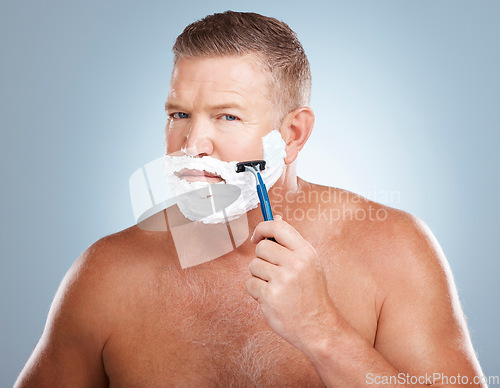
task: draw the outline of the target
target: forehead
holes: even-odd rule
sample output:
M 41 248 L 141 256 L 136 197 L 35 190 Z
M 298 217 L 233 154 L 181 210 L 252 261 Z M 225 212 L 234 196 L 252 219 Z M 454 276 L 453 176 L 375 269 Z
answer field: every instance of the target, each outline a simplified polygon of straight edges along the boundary
M 183 58 L 178 61 L 173 70 L 170 87 L 169 99 L 174 98 L 178 99 L 199 97 L 216 94 L 225 94 L 244 99 L 253 98 L 268 98 L 268 74 L 255 56 L 249 55 L 242 56 L 206 57 Z

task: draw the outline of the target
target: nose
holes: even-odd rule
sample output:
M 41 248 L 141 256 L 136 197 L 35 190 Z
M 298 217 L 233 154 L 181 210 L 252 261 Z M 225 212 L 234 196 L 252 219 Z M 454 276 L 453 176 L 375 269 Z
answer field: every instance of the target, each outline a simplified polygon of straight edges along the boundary
M 186 141 L 184 145 L 181 150 L 188 156 L 207 156 L 212 154 L 214 148 L 212 140 L 210 137 L 207 127 L 200 123 L 193 122 L 188 134 L 186 137 Z
M 181 149 L 186 155 L 194 157 L 195 156 L 206 156 L 210 155 L 213 151 L 213 145 L 209 139 L 205 138 L 196 138 L 192 141 L 188 136 L 188 139 L 184 146 Z

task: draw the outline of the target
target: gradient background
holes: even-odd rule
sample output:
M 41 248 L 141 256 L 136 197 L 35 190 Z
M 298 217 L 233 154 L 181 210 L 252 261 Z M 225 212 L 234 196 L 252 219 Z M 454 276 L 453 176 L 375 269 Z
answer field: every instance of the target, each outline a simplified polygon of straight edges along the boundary
M 47 312 L 60 282 L 73 261 L 95 240 L 134 224 L 127 182 L 133 171 L 162 154 L 165 117 L 163 110 L 171 69 L 171 47 L 177 35 L 189 23 L 208 14 L 228 9 L 258 12 L 284 20 L 297 32 L 310 58 L 313 76 L 313 107 L 317 115 L 316 128 L 299 158 L 299 176 L 314 182 L 346 188 L 413 213 L 426 221 L 440 241 L 451 265 L 479 358 L 487 375 L 499 375 L 498 352 L 500 348 L 499 322 L 499 196 L 500 64 L 500 1 L 423 0 L 419 1 L 337 1 L 323 2 L 217 1 L 213 2 L 121 1 L 2 1 L 0 7 L 0 137 L 1 182 L 0 367 L 0 386 L 11 386 L 42 334 Z M 394 199 L 386 201 L 383 193 L 398 192 Z

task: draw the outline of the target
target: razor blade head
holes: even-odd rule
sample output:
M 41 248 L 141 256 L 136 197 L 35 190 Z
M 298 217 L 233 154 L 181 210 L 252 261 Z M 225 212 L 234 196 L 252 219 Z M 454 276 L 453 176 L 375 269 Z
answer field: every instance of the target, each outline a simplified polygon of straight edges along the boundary
M 254 169 L 255 169 L 256 165 L 258 167 L 258 171 L 261 171 L 265 169 L 266 163 L 264 160 L 254 160 L 256 161 L 252 161 L 240 162 L 236 164 L 236 172 L 238 173 L 246 171 L 246 167 L 250 167 Z

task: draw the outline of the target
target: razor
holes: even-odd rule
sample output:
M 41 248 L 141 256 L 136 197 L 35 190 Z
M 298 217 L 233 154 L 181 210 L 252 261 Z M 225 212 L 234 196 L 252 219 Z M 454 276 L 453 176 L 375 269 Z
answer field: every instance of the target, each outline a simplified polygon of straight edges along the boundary
M 273 220 L 273 216 L 271 206 L 266 187 L 260 173 L 262 171 L 265 169 L 266 163 L 264 160 L 256 160 L 254 161 L 240 162 L 236 164 L 236 172 L 239 173 L 247 171 L 251 172 L 255 176 L 256 180 L 256 185 L 257 193 L 259 198 L 261 210 L 265 221 Z M 269 240 L 276 242 L 275 238 L 269 238 Z

